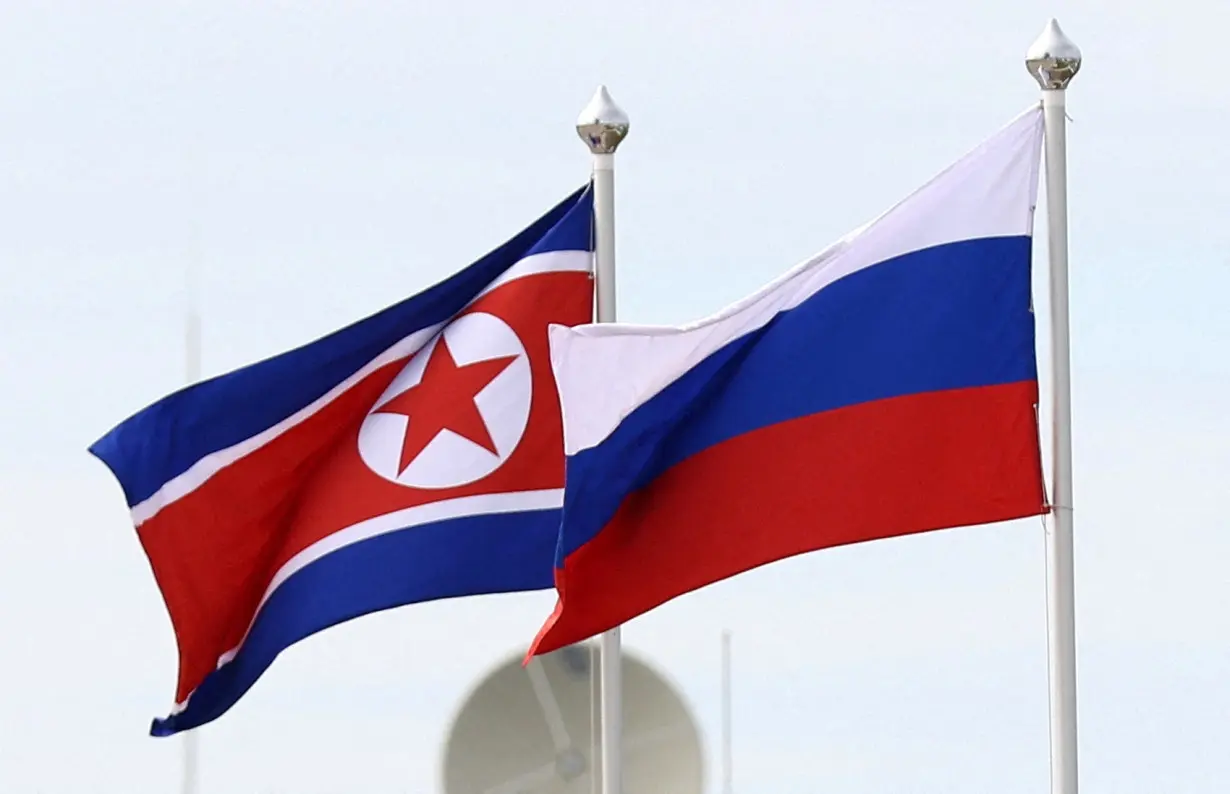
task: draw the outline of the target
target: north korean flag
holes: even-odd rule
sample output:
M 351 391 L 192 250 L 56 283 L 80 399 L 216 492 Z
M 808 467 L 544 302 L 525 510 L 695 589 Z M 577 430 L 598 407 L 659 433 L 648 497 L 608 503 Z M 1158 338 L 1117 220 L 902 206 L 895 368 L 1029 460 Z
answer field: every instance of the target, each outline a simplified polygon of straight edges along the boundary
M 168 735 L 207 723 L 230 709 L 287 646 L 330 626 L 375 611 L 439 598 L 551 588 L 564 481 L 564 459 L 560 411 L 549 359 L 547 329 L 550 324 L 576 325 L 592 320 L 592 200 L 587 185 L 500 248 L 438 285 L 308 345 L 172 393 L 118 425 L 89 449 L 118 478 L 172 620 L 179 650 L 178 686 L 172 715 L 153 722 L 153 735 Z

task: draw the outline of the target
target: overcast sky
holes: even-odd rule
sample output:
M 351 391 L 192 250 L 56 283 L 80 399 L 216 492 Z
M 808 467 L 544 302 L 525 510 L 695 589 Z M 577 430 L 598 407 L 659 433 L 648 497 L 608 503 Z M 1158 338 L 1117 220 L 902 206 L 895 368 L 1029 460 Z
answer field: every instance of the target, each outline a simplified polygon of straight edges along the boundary
M 588 157 L 571 124 L 601 81 L 632 118 L 632 133 L 618 158 L 619 312 L 626 321 L 684 322 L 721 308 L 890 206 L 1037 99 L 1022 54 L 1052 13 L 1087 56 L 1069 97 L 1081 791 L 1120 794 L 1224 791 L 1230 774 L 1230 519 L 1230 162 L 1226 3 L 1215 0 L 1021 0 L 861 0 L 855 3 L 708 0 L 372 2 L 25 2 L 0 3 L 0 791 L 165 794 L 179 785 L 180 741 L 148 738 L 148 721 L 171 705 L 176 664 L 172 631 L 115 482 L 84 448 L 117 421 L 182 383 L 185 268 L 199 258 L 205 374 L 216 374 L 308 340 L 427 286 L 497 245 L 588 178 Z M 1038 520 L 835 549 L 775 565 L 681 599 L 626 627 L 627 645 L 673 677 L 698 714 L 712 763 L 717 757 L 720 630 L 735 632 L 735 788 L 744 794 L 886 793 L 1035 794 L 1048 786 L 1043 534 Z M 237 708 L 201 733 L 202 793 L 437 792 L 440 747 L 451 716 L 475 678 L 526 644 L 554 602 L 550 593 L 413 606 L 339 626 L 289 650 Z

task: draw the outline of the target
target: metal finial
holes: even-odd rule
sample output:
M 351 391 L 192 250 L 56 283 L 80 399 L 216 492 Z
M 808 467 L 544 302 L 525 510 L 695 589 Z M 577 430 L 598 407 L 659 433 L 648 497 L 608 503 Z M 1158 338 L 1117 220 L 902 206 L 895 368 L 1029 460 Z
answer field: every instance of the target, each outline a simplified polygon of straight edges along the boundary
M 577 133 L 594 154 L 613 154 L 629 132 L 629 120 L 626 114 L 612 99 L 605 85 L 599 87 L 593 97 L 578 118 L 576 125 Z
M 1044 90 L 1065 90 L 1081 66 L 1082 60 L 1079 48 L 1063 32 L 1053 17 L 1047 24 L 1043 32 L 1030 47 L 1026 56 L 1026 68 Z

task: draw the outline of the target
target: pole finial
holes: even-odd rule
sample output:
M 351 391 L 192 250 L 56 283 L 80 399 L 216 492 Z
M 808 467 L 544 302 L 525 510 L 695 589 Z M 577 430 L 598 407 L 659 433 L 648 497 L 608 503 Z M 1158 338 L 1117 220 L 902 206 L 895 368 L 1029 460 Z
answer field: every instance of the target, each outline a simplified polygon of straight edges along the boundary
M 1063 32 L 1053 17 L 1047 24 L 1041 35 L 1036 39 L 1027 52 L 1025 62 L 1026 68 L 1044 90 L 1065 90 L 1081 67 L 1082 59 L 1079 48 Z
M 629 120 L 627 115 L 612 99 L 605 85 L 601 85 L 578 118 L 576 125 L 577 132 L 593 154 L 613 154 L 627 135 L 629 130 Z

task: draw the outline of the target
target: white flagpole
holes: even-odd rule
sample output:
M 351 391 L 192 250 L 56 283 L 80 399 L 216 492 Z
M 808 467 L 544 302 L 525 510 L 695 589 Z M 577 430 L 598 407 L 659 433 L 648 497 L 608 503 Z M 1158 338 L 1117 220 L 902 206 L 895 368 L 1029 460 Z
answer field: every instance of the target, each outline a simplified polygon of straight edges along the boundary
M 1048 652 L 1050 695 L 1051 794 L 1078 794 L 1076 662 L 1074 590 L 1070 364 L 1068 269 L 1065 90 L 1081 66 L 1081 52 L 1052 19 L 1026 54 L 1026 67 L 1041 86 L 1045 129 L 1045 155 L 1050 282 L 1053 412 L 1052 513 L 1046 537 L 1048 584 Z
M 199 316 L 194 303 L 188 308 L 185 331 L 185 362 L 186 384 L 190 385 L 200 380 L 201 360 L 201 329 Z
M 590 672 L 590 724 L 591 730 L 590 753 L 590 794 L 601 794 L 600 782 L 601 766 L 600 762 L 601 746 L 600 739 L 601 721 L 599 711 L 601 698 L 599 672 L 600 660 L 598 644 L 589 644 Z
M 185 325 L 185 374 L 186 384 L 190 385 L 200 380 L 201 374 L 201 325 L 196 302 L 197 250 L 192 250 L 186 276 L 187 285 L 187 303 Z M 198 788 L 198 738 L 195 730 L 189 730 L 183 733 L 183 753 L 182 790 L 183 794 L 197 794 Z
M 596 299 L 596 322 L 611 322 L 615 320 L 614 154 L 629 131 L 628 116 L 614 103 L 605 86 L 600 86 L 577 120 L 576 130 L 593 155 L 593 171 Z M 622 669 L 620 627 L 602 633 L 599 644 L 600 668 L 600 741 L 599 764 L 602 784 L 600 794 L 622 794 Z
M 197 784 L 198 778 L 197 768 L 198 748 L 196 729 L 185 732 L 183 736 L 183 755 L 182 788 L 183 794 L 197 794 L 198 788 Z
M 722 794 L 733 794 L 732 733 L 732 671 L 731 650 L 732 640 L 730 631 L 724 631 L 722 635 L 722 691 L 721 695 L 722 707 Z

